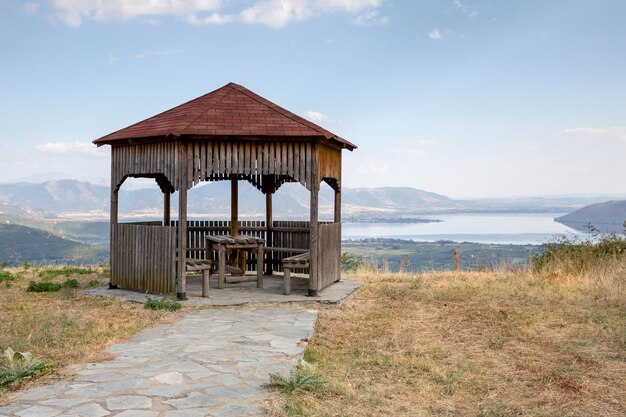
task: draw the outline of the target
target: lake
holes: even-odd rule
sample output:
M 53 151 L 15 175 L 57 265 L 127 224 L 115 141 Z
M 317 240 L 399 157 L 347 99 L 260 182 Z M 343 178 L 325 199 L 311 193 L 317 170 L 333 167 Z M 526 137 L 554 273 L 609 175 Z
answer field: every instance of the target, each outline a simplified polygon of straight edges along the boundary
M 342 239 L 387 238 L 394 238 L 418 241 L 432 241 L 443 240 L 506 244 L 538 244 L 551 240 L 555 235 L 564 234 L 586 238 L 588 234 L 580 232 L 554 221 L 554 219 L 566 213 L 464 213 L 462 214 L 443 214 L 423 217 L 441 220 L 443 222 L 423 223 L 344 223 L 342 230 Z

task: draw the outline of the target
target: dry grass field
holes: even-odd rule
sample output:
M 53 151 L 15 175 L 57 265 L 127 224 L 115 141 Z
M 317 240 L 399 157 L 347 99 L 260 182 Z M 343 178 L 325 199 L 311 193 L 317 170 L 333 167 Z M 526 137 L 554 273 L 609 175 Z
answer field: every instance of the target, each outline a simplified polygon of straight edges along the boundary
M 101 267 L 91 268 L 48 267 L 44 269 L 33 268 L 5 269 L 0 270 L 0 348 L 10 347 L 17 351 L 30 352 L 38 359 L 48 361 L 52 366 L 51 374 L 34 382 L 36 383 L 60 376 L 67 365 L 107 359 L 106 346 L 128 338 L 139 330 L 165 321 L 174 320 L 177 314 L 145 309 L 143 305 L 124 302 L 110 298 L 104 298 L 82 295 L 79 290 L 83 287 L 107 281 L 106 272 Z M 63 288 L 55 292 L 26 292 L 30 281 L 41 282 L 62 283 L 68 280 L 78 280 L 79 288 Z M 0 390 L 0 404 L 8 399 L 7 391 Z
M 277 416 L 626 416 L 626 289 L 625 263 L 621 257 L 614 267 L 574 274 L 563 274 L 553 267 L 546 273 L 518 272 L 436 272 L 417 275 L 381 273 L 363 270 L 348 277 L 367 284 L 342 308 L 322 310 L 305 356 L 311 367 L 306 372 L 320 383 L 309 389 L 296 389 L 288 393 L 276 391 L 270 401 L 271 414 Z

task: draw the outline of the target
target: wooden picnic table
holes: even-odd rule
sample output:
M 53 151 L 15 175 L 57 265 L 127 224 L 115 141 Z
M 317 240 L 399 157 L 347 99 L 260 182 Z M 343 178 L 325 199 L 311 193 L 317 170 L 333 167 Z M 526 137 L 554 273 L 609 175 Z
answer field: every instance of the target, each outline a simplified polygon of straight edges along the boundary
M 221 236 L 207 236 L 206 241 L 207 259 L 213 260 L 213 251 L 218 252 L 218 288 L 223 289 L 226 281 L 225 276 L 228 268 L 232 274 L 240 272 L 244 277 L 228 282 L 242 282 L 257 281 L 257 288 L 263 288 L 263 279 L 264 251 L 265 243 L 264 239 L 251 236 L 240 236 L 232 237 L 228 235 Z M 256 278 L 245 278 L 245 262 L 247 251 L 257 255 L 257 274 Z M 232 253 L 237 253 L 240 260 L 239 268 L 234 268 L 226 265 L 226 256 Z

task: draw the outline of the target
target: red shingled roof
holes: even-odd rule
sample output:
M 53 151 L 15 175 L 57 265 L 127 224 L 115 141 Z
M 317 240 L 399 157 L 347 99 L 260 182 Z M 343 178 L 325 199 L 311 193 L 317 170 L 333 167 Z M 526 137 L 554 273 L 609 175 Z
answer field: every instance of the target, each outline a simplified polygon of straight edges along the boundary
M 345 147 L 351 150 L 357 147 L 348 141 L 301 117 L 296 115 L 241 86 L 234 83 L 230 83 L 221 88 L 140 122 L 102 137 L 93 142 L 98 145 L 109 144 L 119 140 L 150 138 L 159 138 L 188 136 L 189 137 L 267 137 L 276 138 L 321 137 L 339 142 Z

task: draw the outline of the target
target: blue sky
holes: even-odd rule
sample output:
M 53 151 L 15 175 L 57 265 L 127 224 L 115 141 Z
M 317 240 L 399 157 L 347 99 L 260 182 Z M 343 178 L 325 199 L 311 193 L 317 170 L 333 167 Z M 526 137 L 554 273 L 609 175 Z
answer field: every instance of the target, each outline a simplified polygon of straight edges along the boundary
M 108 179 L 108 150 L 92 147 L 89 141 L 234 81 L 358 144 L 359 150 L 345 154 L 344 181 L 345 186 L 411 186 L 458 197 L 600 193 L 626 194 L 626 1 L 514 1 L 268 0 L 55 0 L 27 1 L 5 0 L 0 4 L 0 111 L 3 134 L 0 140 L 0 181 L 58 176 L 94 180 Z

